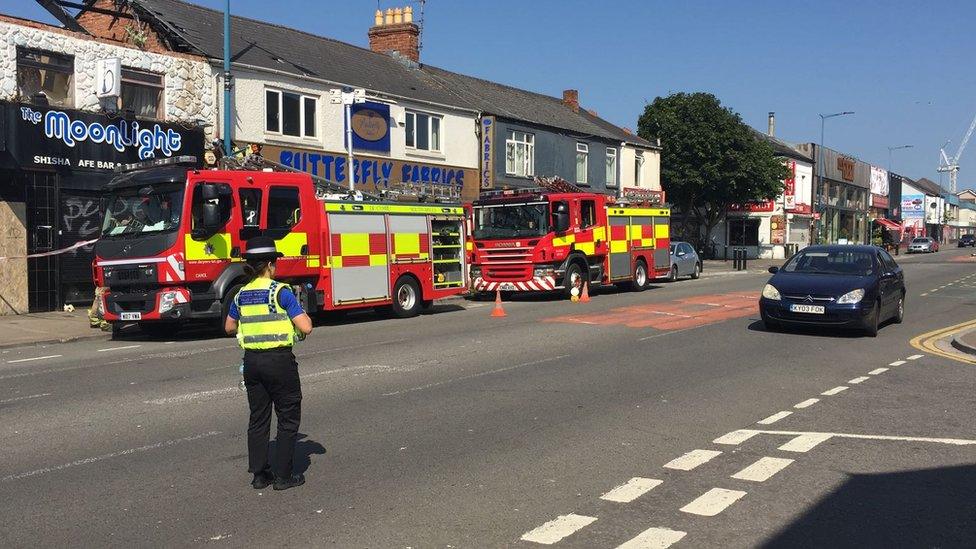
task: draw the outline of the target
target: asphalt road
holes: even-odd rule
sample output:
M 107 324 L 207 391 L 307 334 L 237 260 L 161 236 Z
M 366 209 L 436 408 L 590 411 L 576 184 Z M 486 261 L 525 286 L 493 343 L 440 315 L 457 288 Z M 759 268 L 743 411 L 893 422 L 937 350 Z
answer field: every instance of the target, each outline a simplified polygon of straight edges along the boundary
M 491 303 L 465 302 L 442 304 L 418 319 L 392 320 L 365 314 L 323 323 L 297 350 L 303 378 L 303 416 L 297 463 L 309 482 L 285 493 L 250 489 L 245 456 L 246 399 L 237 389 L 239 354 L 234 340 L 187 336 L 175 341 L 105 341 L 10 349 L 0 352 L 0 535 L 3 546 L 167 546 L 492 547 L 683 547 L 972 546 L 976 532 L 976 376 L 973 365 L 923 353 L 908 344 L 912 337 L 976 317 L 976 265 L 965 251 L 947 250 L 931 256 L 902 258 L 909 290 L 905 324 L 885 326 L 876 339 L 828 332 L 769 333 L 762 330 L 754 303 L 767 276 L 753 272 L 658 284 L 646 293 L 600 292 L 586 305 L 538 297 L 506 303 L 507 318 L 489 318 Z

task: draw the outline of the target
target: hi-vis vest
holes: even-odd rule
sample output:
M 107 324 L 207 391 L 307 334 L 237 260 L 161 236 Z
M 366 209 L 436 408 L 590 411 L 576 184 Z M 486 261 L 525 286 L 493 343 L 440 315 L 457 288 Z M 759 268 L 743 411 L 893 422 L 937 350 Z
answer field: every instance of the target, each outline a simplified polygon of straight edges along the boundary
M 293 325 L 287 313 L 278 303 L 278 294 L 286 286 L 268 278 L 257 278 L 242 288 L 235 300 L 240 311 L 239 328 L 237 337 L 242 348 L 258 350 L 293 346 L 295 339 Z

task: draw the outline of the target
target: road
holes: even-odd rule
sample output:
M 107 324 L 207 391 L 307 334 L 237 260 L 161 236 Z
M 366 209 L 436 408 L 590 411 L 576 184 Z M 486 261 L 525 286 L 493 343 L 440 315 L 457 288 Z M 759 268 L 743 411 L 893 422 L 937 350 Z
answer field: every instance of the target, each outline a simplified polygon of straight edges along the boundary
M 767 333 L 760 326 L 755 303 L 766 276 L 755 272 L 657 284 L 645 293 L 600 292 L 587 304 L 532 297 L 504 304 L 508 317 L 489 318 L 490 302 L 450 302 L 417 319 L 393 320 L 365 314 L 323 323 L 297 350 L 303 378 L 303 416 L 297 463 L 309 482 L 285 493 L 250 489 L 245 457 L 246 400 L 237 388 L 239 356 L 234 340 L 188 336 L 175 341 L 105 341 L 10 349 L 0 352 L 0 536 L 5 547 L 194 545 L 372 547 L 680 547 L 971 546 L 976 534 L 976 376 L 972 365 L 917 350 L 908 341 L 921 334 L 974 318 L 976 266 L 968 252 L 948 250 L 930 256 L 901 258 L 909 290 L 905 324 L 885 326 L 876 339 L 825 332 Z

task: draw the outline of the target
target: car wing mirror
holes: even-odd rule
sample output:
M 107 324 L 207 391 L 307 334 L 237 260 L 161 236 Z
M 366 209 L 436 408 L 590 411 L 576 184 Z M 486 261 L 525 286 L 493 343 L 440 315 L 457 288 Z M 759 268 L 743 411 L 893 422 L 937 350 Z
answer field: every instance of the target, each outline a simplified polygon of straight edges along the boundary
M 775 266 L 771 266 L 768 268 L 768 272 L 772 274 L 775 274 L 779 272 L 779 267 Z

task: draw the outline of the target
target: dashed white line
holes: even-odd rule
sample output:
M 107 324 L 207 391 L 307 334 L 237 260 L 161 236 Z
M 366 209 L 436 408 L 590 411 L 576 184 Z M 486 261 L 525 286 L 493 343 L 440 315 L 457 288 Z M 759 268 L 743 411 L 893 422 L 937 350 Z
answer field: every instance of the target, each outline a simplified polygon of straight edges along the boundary
M 528 541 L 548 545 L 554 544 L 597 520 L 597 517 L 592 517 L 574 514 L 569 514 L 560 516 L 528 532 L 520 538 L 524 541 Z
M 867 373 L 870 375 L 878 375 L 883 373 L 889 371 L 889 368 L 881 367 L 878 368 Z
M 688 471 L 694 469 L 723 453 L 720 451 L 696 449 L 681 456 L 665 464 L 663 468 Z
M 736 479 L 757 482 L 764 482 L 795 461 L 792 459 L 769 457 L 763 457 L 752 464 L 731 476 Z
M 903 365 L 906 363 L 904 360 L 900 360 L 890 363 L 889 366 L 895 367 Z
M 4 404 L 33 399 L 51 396 L 51 393 L 44 393 L 40 394 L 37 394 L 25 396 L 11 398 L 0 400 L 0 404 Z
M 717 444 L 732 445 L 737 445 L 742 443 L 756 435 L 758 435 L 762 431 L 746 429 L 742 429 L 733 431 L 713 440 L 713 443 Z
M 832 396 L 838 394 L 843 391 L 849 388 L 845 386 L 839 386 L 821 393 L 821 395 L 826 396 Z
M 794 405 L 794 408 L 803 409 L 813 405 L 820 401 L 816 398 L 810 398 Z
M 122 350 L 136 348 L 141 347 L 141 345 L 127 345 L 129 346 L 111 347 L 113 348 L 98 349 L 97 352 L 104 352 Z
M 666 528 L 653 527 L 646 530 L 637 536 L 626 542 L 618 546 L 617 549 L 666 549 L 686 536 L 686 532 L 673 530 Z
M 634 477 L 624 484 L 619 486 L 600 496 L 600 499 L 622 503 L 628 503 L 634 500 L 663 483 L 662 480 L 638 477 Z
M 792 452 L 803 453 L 807 452 L 821 443 L 831 438 L 831 435 L 822 433 L 810 433 L 801 435 L 778 447 L 779 450 Z
M 917 360 L 924 357 L 925 356 L 921 354 L 918 354 L 914 355 L 907 357 L 907 360 Z
M 764 425 L 772 424 L 790 415 L 792 415 L 793 411 L 781 411 L 777 413 L 763 419 L 756 423 Z
M 864 376 L 859 376 L 848 381 L 849 384 L 859 384 L 871 378 Z
M 715 516 L 746 495 L 746 492 L 742 491 L 719 488 L 713 488 L 680 509 L 683 512 L 703 516 Z
M 63 355 L 60 354 L 56 355 L 51 355 L 36 357 L 27 358 L 7 361 L 8 364 L 19 363 L 33 361 L 62 357 Z

